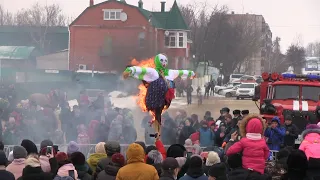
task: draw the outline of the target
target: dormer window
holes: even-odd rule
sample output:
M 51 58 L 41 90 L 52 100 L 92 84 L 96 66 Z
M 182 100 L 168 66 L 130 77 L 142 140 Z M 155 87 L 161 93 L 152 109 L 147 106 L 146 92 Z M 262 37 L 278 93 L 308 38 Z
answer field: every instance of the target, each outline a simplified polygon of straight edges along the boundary
M 120 20 L 120 16 L 122 11 L 122 9 L 103 9 L 104 15 L 104 20 Z
M 187 46 L 187 34 L 186 32 L 176 31 L 169 31 L 167 35 L 165 35 L 165 46 L 169 48 L 186 48 Z

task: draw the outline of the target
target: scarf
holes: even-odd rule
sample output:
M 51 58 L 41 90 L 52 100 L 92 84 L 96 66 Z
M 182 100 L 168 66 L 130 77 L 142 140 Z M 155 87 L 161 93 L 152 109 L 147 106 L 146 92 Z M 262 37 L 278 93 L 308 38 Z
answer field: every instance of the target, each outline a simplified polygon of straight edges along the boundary
M 168 76 L 169 69 L 166 68 L 161 65 L 163 64 L 161 64 L 159 55 L 155 56 L 154 62 L 156 67 L 155 68 L 155 69 L 161 76 L 163 73 L 163 76 Z
M 248 139 L 253 140 L 258 140 L 262 139 L 262 137 L 260 133 L 247 133 L 246 136 Z

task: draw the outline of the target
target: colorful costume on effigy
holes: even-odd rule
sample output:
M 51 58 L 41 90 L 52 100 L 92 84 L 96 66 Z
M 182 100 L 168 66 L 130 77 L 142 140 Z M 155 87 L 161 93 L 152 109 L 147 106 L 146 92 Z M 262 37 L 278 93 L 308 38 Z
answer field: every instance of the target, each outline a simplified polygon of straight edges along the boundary
M 168 60 L 166 56 L 162 54 L 159 54 L 154 58 L 155 68 L 141 67 L 137 66 L 127 67 L 123 73 L 123 77 L 126 78 L 129 76 L 133 77 L 137 79 L 142 80 L 147 89 L 147 92 L 145 100 L 147 111 L 152 112 L 155 119 L 155 129 L 158 134 L 160 130 L 161 120 L 161 115 L 163 110 L 169 108 L 170 105 L 175 93 L 174 90 L 175 86 L 173 80 L 178 77 L 185 78 L 191 78 L 195 76 L 195 74 L 193 71 L 185 70 L 172 70 L 166 68 L 168 64 Z

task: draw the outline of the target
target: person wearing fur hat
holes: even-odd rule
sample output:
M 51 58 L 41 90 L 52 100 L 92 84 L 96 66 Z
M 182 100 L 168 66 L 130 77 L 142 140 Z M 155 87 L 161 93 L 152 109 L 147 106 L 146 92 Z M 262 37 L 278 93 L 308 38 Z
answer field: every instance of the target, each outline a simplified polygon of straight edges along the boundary
M 208 179 L 207 175 L 206 177 L 203 171 L 203 161 L 199 155 L 194 155 L 190 157 L 189 167 L 187 171 L 185 176 L 182 177 L 178 180 L 208 180 Z
M 27 156 L 27 152 L 25 148 L 21 146 L 14 146 L 13 151 L 13 157 L 14 159 L 11 164 L 9 164 L 6 168 L 6 170 L 14 174 L 15 178 L 16 179 L 17 179 L 22 176 L 22 172 L 25 166 L 25 161 Z
M 159 176 L 160 176 L 162 172 L 161 169 L 161 164 L 163 160 L 162 154 L 157 150 L 152 150 L 147 154 L 146 163 L 155 167 L 157 171 Z
M 210 151 L 207 156 L 204 168 L 204 172 L 207 176 L 208 174 L 208 172 L 211 166 L 213 166 L 213 165 L 221 162 L 220 159 L 219 155 L 215 152 L 214 151 Z
M 119 170 L 116 177 L 117 180 L 158 180 L 159 178 L 157 170 L 152 166 L 144 163 L 145 154 L 143 149 L 141 145 L 134 143 L 130 144 L 128 148 L 126 153 L 127 159 L 127 165 L 126 165 Z
M 118 153 L 121 151 L 119 142 L 113 141 L 109 141 L 104 145 L 105 149 L 106 153 L 107 153 L 107 157 L 101 158 L 98 162 L 96 167 L 96 171 L 95 175 L 99 174 L 101 171 L 105 170 L 106 166 L 110 164 L 109 163 L 113 160 L 111 158 L 113 154 Z
M 25 139 L 23 141 L 22 139 L 21 146 L 23 146 L 26 150 L 28 155 L 33 154 L 38 154 L 38 150 L 36 145 L 31 140 Z
M 177 179 L 177 177 L 179 170 L 181 167 L 178 162 L 177 159 L 170 157 L 169 157 L 165 159 L 162 164 L 162 172 L 161 176 L 159 180 L 173 180 Z
M 30 154 L 25 161 L 25 168 L 23 169 L 22 176 L 17 179 L 20 180 L 52 180 L 55 175 L 57 166 L 56 161 L 52 154 L 48 154 L 49 159 L 50 157 L 51 167 L 52 172 L 44 172 L 41 167 L 41 164 L 37 155 L 33 154 Z
M 271 126 L 266 129 L 264 135 L 267 139 L 268 146 L 270 150 L 275 150 L 279 151 L 282 146 L 283 146 L 285 134 L 286 134 L 285 128 L 281 127 L 280 121 L 279 117 L 276 116 L 272 118 L 271 122 Z
M 308 159 L 311 158 L 320 158 L 320 127 L 315 124 L 309 124 L 308 126 L 307 124 L 306 130 L 302 132 L 302 137 L 303 139 L 300 145 L 299 149 L 303 151 L 306 155 Z
M 93 172 L 94 173 L 95 173 L 98 162 L 102 159 L 107 157 L 106 151 L 105 148 L 105 143 L 103 142 L 99 142 L 95 147 L 95 153 L 91 154 L 90 155 L 88 159 L 87 158 L 87 162 Z
M 15 179 L 14 175 L 10 172 L 6 170 L 6 166 L 8 163 L 8 161 L 5 154 L 1 149 L 0 152 L 0 179 L 3 180 L 15 180 Z
M 242 138 L 241 140 L 237 142 L 228 149 L 226 155 L 229 156 L 238 153 L 242 153 L 243 155 L 242 160 L 242 164 L 244 169 L 249 169 L 253 171 L 259 172 L 260 174 L 264 174 L 265 162 L 269 155 L 269 149 L 265 141 L 262 136 L 264 134 L 265 124 L 263 120 L 260 116 L 252 114 L 247 116 L 241 121 L 240 126 L 240 131 Z M 237 135 L 236 131 L 231 137 L 230 141 L 235 141 Z
M 119 169 L 125 165 L 125 160 L 123 155 L 119 153 L 116 153 L 112 155 L 111 159 L 111 163 L 108 163 L 110 164 L 106 166 L 105 170 L 104 170 L 98 174 L 97 180 L 115 180 L 116 178 L 117 172 L 118 174 Z
M 76 170 L 78 174 L 78 178 L 81 180 L 90 180 L 92 179 L 91 175 L 88 174 L 89 167 L 86 164 L 85 157 L 83 153 L 79 152 L 76 152 L 71 154 L 70 159 Z

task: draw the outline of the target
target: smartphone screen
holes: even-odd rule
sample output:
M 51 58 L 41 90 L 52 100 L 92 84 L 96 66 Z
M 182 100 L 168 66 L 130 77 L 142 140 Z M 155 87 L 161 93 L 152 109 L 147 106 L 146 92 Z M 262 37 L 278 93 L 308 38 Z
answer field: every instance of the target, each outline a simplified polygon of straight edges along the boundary
M 68 172 L 70 177 L 72 177 L 74 180 L 75 178 L 74 170 L 69 170 Z
M 47 146 L 46 152 L 47 154 L 51 154 L 52 152 L 52 146 Z

